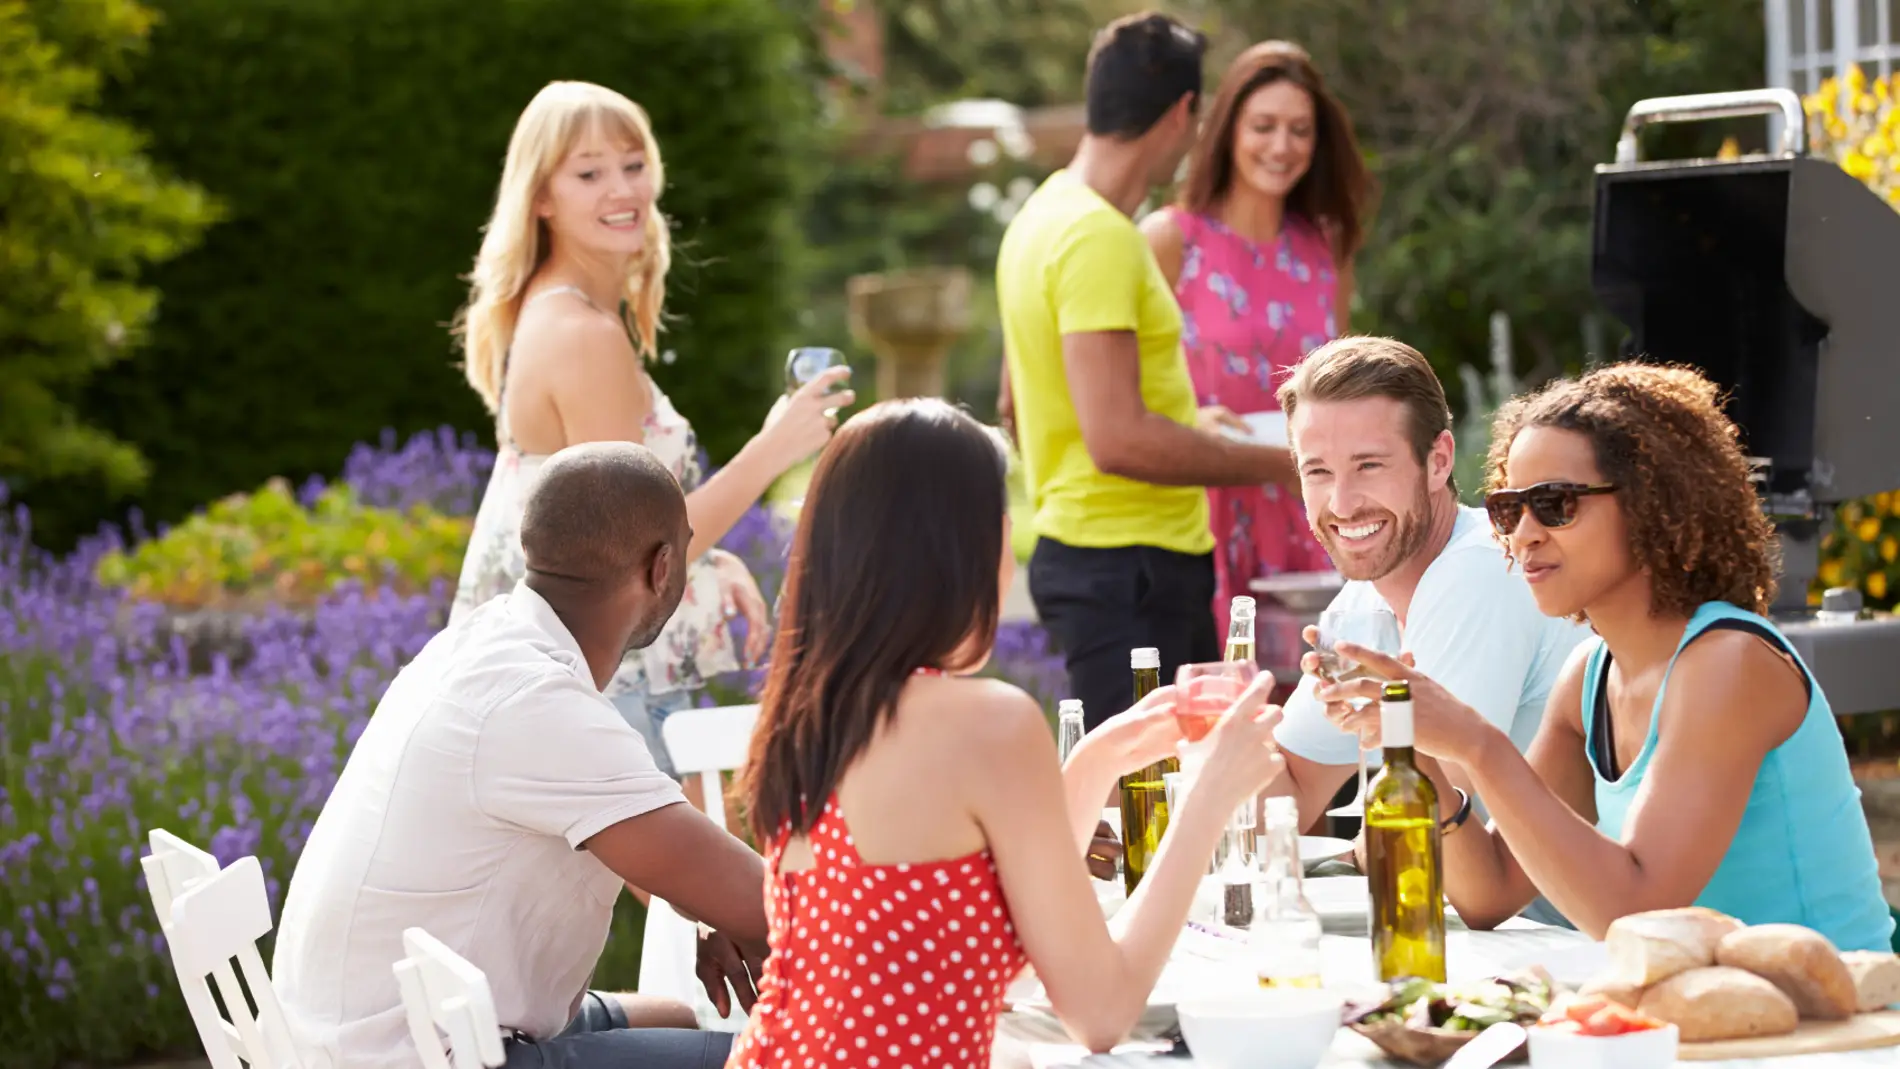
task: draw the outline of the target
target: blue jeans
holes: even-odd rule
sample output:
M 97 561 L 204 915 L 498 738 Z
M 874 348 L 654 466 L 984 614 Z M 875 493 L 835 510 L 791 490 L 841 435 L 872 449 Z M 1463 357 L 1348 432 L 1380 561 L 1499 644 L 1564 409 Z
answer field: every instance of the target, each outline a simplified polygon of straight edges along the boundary
M 506 1060 L 502 1069 L 720 1069 L 726 1061 L 735 1037 L 730 1033 L 658 1028 L 629 1028 L 623 1007 L 610 995 L 590 991 L 583 997 L 578 1015 L 560 1034 L 540 1042 L 518 1034 L 503 1041 Z
M 680 778 L 667 751 L 661 732 L 661 725 L 667 717 L 678 711 L 695 707 L 697 692 L 681 689 L 654 696 L 644 686 L 615 697 L 612 702 L 623 717 L 643 738 L 660 771 L 677 780 Z

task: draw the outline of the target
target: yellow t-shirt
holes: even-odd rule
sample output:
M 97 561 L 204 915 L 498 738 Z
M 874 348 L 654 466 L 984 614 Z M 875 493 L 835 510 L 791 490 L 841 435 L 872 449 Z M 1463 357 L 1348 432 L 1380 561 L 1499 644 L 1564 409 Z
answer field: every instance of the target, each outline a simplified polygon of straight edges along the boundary
M 1205 488 L 1162 486 L 1105 474 L 1096 467 L 1086 449 L 1071 398 L 1062 352 L 1062 336 L 1070 333 L 1133 331 L 1138 339 L 1142 399 L 1151 412 L 1192 427 L 1198 408 L 1181 343 L 1182 317 L 1169 284 L 1134 222 L 1069 172 L 1057 171 L 1029 198 L 1007 228 L 997 258 L 997 288 L 1019 442 L 1033 504 L 1035 533 L 1072 546 L 1100 548 L 1146 545 L 1189 554 L 1211 553 L 1213 545 Z

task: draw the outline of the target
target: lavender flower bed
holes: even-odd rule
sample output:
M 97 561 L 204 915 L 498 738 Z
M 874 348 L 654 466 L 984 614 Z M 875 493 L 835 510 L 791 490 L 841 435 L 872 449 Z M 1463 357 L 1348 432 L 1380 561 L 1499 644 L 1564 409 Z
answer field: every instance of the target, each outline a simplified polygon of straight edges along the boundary
M 162 609 L 133 603 L 92 580 L 99 557 L 119 543 L 107 533 L 58 560 L 32 548 L 24 509 L 6 515 L 0 489 L 0 1019 L 9 1022 L 1 1063 L 35 1069 L 71 1063 L 110 1064 L 142 1056 L 194 1051 L 197 1043 L 154 921 L 137 860 L 150 828 L 163 827 L 206 846 L 224 862 L 255 853 L 263 867 L 275 907 L 308 832 L 350 748 L 391 677 L 431 637 L 454 578 L 446 577 L 426 594 L 405 597 L 340 589 L 307 613 L 267 610 L 240 623 L 252 655 L 240 665 L 215 658 L 209 672 L 193 672 L 183 643 L 161 629 Z M 465 437 L 445 431 L 353 452 L 344 476 L 366 499 L 399 509 L 418 502 L 467 514 L 477 503 L 494 457 Z M 1062 687 L 1062 668 L 1033 624 L 1004 627 L 991 671 L 1017 682 L 1051 708 Z M 791 526 L 784 517 L 755 507 L 722 543 L 749 562 L 768 599 L 776 597 Z M 625 900 L 598 981 L 631 988 L 637 976 L 639 913 Z M 758 682 L 753 672 L 717 683 L 719 698 L 741 700 Z

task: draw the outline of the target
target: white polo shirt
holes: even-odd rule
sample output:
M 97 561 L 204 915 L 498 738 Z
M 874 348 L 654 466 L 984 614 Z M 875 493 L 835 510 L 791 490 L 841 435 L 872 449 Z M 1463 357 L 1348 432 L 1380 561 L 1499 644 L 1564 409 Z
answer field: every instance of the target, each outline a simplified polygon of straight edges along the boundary
M 1590 633 L 1588 627 L 1541 613 L 1520 571 L 1509 565 L 1482 508 L 1460 507 L 1449 542 L 1425 570 L 1416 587 L 1402 631 L 1403 648 L 1414 655 L 1418 669 L 1506 732 L 1520 751 L 1527 751 L 1542 721 L 1547 699 L 1572 649 Z M 1306 675 L 1286 705 L 1275 737 L 1286 750 L 1322 765 L 1356 765 L 1357 741 L 1325 718 L 1323 705 L 1313 696 L 1315 678 Z M 1390 608 L 1369 581 L 1348 581 L 1332 601 L 1333 608 Z
M 604 947 L 622 881 L 580 844 L 615 823 L 685 800 L 676 782 L 657 770 L 641 737 L 596 689 L 578 644 L 544 599 L 522 584 L 445 628 L 393 681 L 358 741 L 301 854 L 282 912 L 271 973 L 305 1069 L 412 1069 L 416 1061 L 391 966 L 403 956 L 402 930 L 418 925 L 485 972 L 501 1024 L 543 1038 L 569 1023 Z

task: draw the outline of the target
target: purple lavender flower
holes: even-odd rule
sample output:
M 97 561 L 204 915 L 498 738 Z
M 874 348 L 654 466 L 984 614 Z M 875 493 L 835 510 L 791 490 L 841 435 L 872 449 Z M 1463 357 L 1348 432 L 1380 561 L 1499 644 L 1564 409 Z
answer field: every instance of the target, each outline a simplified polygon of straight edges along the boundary
M 142 603 L 95 581 L 99 558 L 126 545 L 126 535 L 106 529 L 60 558 L 32 546 L 29 514 L 19 507 L 0 512 L 0 962 L 0 1018 L 32 1023 L 8 1036 L 14 1062 L 35 1069 L 67 1063 L 117 1064 L 131 1051 L 191 1053 L 197 1048 L 139 863 L 151 828 L 164 828 L 212 851 L 223 863 L 248 854 L 259 857 L 274 908 L 353 743 L 395 673 L 436 633 L 452 593 L 453 575 L 412 596 L 339 587 L 306 612 L 271 607 L 243 618 L 238 626 L 249 659 L 210 658 L 197 664 L 161 606 Z M 356 448 L 341 476 L 369 504 L 402 509 L 422 503 L 451 514 L 473 514 L 494 461 L 471 437 L 445 430 Z M 777 601 L 794 524 L 785 514 L 760 505 L 748 511 L 721 542 L 749 565 L 769 604 Z M 1063 668 L 1038 627 L 1017 623 L 1002 627 L 991 669 L 1052 706 L 1063 690 Z M 632 985 L 636 975 L 638 921 L 621 917 L 599 981 Z M 701 701 L 743 701 L 755 697 L 764 673 L 755 669 L 713 681 Z

